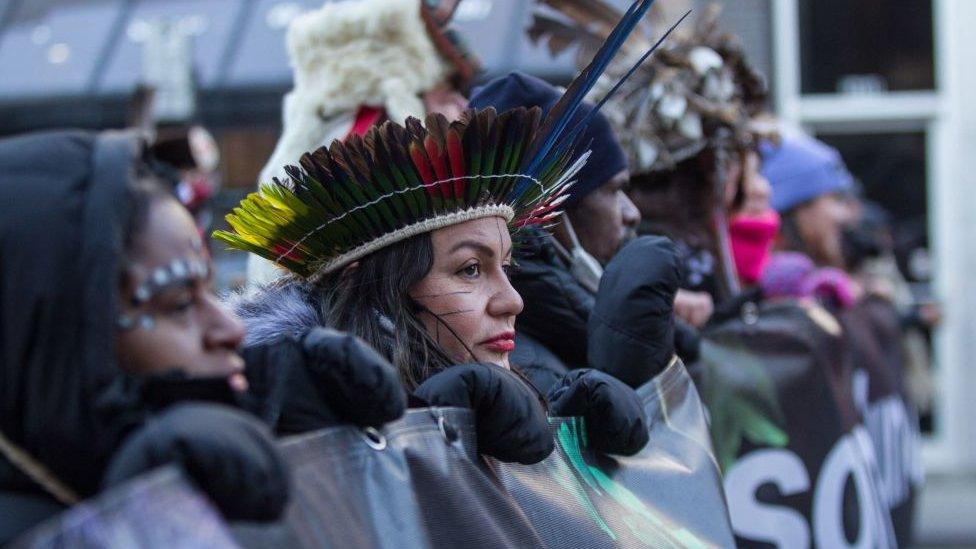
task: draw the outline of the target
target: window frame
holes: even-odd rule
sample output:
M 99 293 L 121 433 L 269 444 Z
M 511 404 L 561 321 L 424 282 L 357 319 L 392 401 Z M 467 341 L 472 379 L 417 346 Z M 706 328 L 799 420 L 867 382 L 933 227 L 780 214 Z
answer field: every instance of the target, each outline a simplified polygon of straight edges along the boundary
M 935 332 L 933 361 L 936 376 L 935 431 L 923 439 L 923 461 L 927 472 L 951 472 L 976 468 L 976 456 L 968 447 L 968 440 L 976 434 L 967 417 L 958 413 L 971 409 L 964 387 L 972 377 L 964 372 L 965 365 L 971 362 L 965 351 L 970 346 L 964 340 L 973 336 L 965 333 L 966 319 L 955 319 L 952 311 L 964 309 L 968 304 L 949 303 L 946 297 L 971 293 L 965 285 L 967 276 L 959 271 L 967 262 L 959 257 L 967 241 L 954 224 L 961 196 L 973 193 L 958 176 L 966 160 L 957 158 L 958 147 L 952 144 L 966 128 L 949 115 L 949 108 L 958 104 L 947 99 L 947 95 L 956 96 L 964 84 L 953 70 L 958 71 L 966 52 L 976 51 L 976 37 L 967 35 L 950 23 L 968 8 L 959 4 L 968 0 L 933 0 L 933 57 L 935 86 L 933 90 L 881 92 L 868 94 L 802 94 L 799 0 L 775 0 L 772 4 L 773 98 L 777 113 L 784 122 L 812 131 L 829 129 L 830 133 L 883 133 L 924 131 L 926 136 L 926 181 L 929 204 L 929 243 L 934 261 L 933 290 L 947 308 L 947 322 Z

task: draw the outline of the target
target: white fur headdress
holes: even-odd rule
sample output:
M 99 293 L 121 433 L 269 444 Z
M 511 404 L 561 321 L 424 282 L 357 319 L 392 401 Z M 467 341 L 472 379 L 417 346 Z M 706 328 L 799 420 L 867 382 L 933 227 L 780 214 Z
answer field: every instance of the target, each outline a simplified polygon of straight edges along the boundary
M 285 96 L 283 103 L 283 130 L 272 156 L 260 173 L 259 182 L 268 183 L 275 177 L 285 179 L 284 166 L 295 163 L 302 155 L 334 140 L 343 138 L 351 127 L 358 107 L 364 105 L 382 108 L 389 119 L 402 123 L 410 116 L 423 118 L 426 113 L 419 94 L 431 89 L 450 75 L 451 67 L 438 52 L 421 15 L 421 0 L 347 0 L 340 2 L 328 2 L 320 8 L 297 17 L 291 22 L 287 34 L 287 46 L 294 77 L 294 89 Z M 269 280 L 277 276 L 276 270 L 251 256 L 248 272 L 250 281 Z
M 283 109 L 283 133 L 271 158 L 260 175 L 261 182 L 269 182 L 273 176 L 284 177 L 283 166 L 336 137 L 343 137 L 358 106 L 367 105 L 383 108 L 390 119 L 402 123 L 409 116 L 422 117 L 426 114 L 419 94 L 432 88 L 448 76 L 451 69 L 438 52 L 426 29 L 421 13 L 420 0 L 349 0 L 327 3 L 319 9 L 303 14 L 292 21 L 287 34 L 287 45 L 294 76 L 294 89 L 285 97 Z

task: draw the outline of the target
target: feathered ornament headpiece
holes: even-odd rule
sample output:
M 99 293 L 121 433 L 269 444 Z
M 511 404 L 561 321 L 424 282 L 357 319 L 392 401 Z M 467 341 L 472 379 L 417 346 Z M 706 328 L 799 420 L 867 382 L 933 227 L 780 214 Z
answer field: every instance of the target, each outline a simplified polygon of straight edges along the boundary
M 716 23 L 720 8 L 713 4 L 699 18 L 691 33 L 678 34 L 647 63 L 642 65 L 607 106 L 604 113 L 612 122 L 628 155 L 633 173 L 640 174 L 672 170 L 677 163 L 694 156 L 709 146 L 742 148 L 752 145 L 757 137 L 774 137 L 775 129 L 772 123 L 761 115 L 765 107 L 767 92 L 765 80 L 747 61 L 741 45 L 733 36 L 721 32 Z M 609 25 L 619 14 L 618 10 L 602 0 L 538 0 L 539 6 L 528 35 L 534 40 L 546 42 L 554 55 L 577 45 L 580 56 L 585 56 L 608 35 Z M 612 88 L 618 77 L 630 69 L 629 59 L 642 54 L 651 41 L 650 25 L 643 25 L 635 32 L 624 46 L 618 60 L 609 66 L 602 82 L 592 90 L 593 99 L 600 99 Z
M 492 109 L 467 111 L 461 120 L 450 122 L 440 115 L 429 115 L 424 123 L 412 117 L 402 126 L 391 121 L 369 130 L 364 137 L 354 137 L 302 155 L 298 166 L 286 167 L 287 179 L 263 185 L 260 192 L 249 194 L 227 218 L 234 231 L 215 231 L 214 237 L 234 247 L 262 256 L 313 282 L 379 249 L 412 236 L 473 219 L 496 216 L 505 217 L 512 232 L 553 219 L 575 174 L 582 166 L 588 154 L 574 155 L 574 149 L 589 118 L 570 124 L 581 103 L 654 0 L 636 0 L 613 28 L 589 65 L 581 72 L 543 121 L 539 109 L 520 108 L 498 114 Z M 654 50 L 652 46 L 641 57 L 637 65 Z

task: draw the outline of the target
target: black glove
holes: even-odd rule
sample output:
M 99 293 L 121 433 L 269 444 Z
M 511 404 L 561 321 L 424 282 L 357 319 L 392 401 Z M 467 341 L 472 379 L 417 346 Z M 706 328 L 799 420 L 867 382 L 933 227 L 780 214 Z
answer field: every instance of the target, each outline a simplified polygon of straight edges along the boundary
M 675 352 L 686 365 L 691 364 L 698 360 L 700 355 L 701 337 L 699 331 L 679 318 L 675 318 L 674 342 Z
M 103 479 L 103 486 L 111 487 L 163 465 L 172 463 L 181 467 L 215 503 L 228 520 L 270 521 L 280 518 L 288 501 L 289 477 L 287 466 L 276 452 L 273 439 L 265 426 L 245 413 L 224 406 L 209 404 L 179 404 L 169 408 L 163 413 L 148 420 L 143 427 L 129 436 L 112 458 Z
M 312 329 L 300 338 L 284 338 L 268 344 L 245 348 L 242 353 L 253 399 L 248 407 L 272 426 L 281 435 L 307 432 L 344 423 L 378 427 L 402 416 L 406 407 L 406 398 L 395 369 L 390 363 L 359 338 L 332 329 L 319 327 Z
M 605 373 L 590 369 L 580 369 L 569 372 L 549 393 L 550 411 L 556 416 L 579 416 L 585 419 L 587 437 L 593 447 L 600 452 L 623 455 L 632 455 L 640 451 L 649 441 L 649 428 L 642 404 L 636 392 L 621 381 Z
M 674 299 L 681 276 L 681 271 L 678 251 L 670 240 L 662 237 L 644 236 L 635 239 L 619 251 L 606 267 L 588 323 L 588 357 L 590 366 L 607 372 L 635 388 L 645 383 L 666 368 L 674 354 Z
M 514 374 L 496 365 L 479 363 L 471 363 L 451 367 L 432 376 L 417 388 L 415 396 L 432 406 L 447 406 L 469 408 L 475 411 L 477 436 L 479 451 L 503 461 L 531 464 L 544 460 L 554 449 L 554 440 L 549 428 L 546 412 L 536 392 Z

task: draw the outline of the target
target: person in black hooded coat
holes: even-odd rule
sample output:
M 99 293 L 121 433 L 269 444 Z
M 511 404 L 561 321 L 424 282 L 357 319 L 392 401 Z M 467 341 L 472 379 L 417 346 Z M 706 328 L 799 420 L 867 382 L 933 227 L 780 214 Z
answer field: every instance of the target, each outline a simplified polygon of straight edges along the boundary
M 272 518 L 279 516 L 287 499 L 287 473 L 263 427 L 244 414 L 220 405 L 184 404 L 160 411 L 143 397 L 150 384 L 123 373 L 117 344 L 122 323 L 120 294 L 126 232 L 131 222 L 132 188 L 142 143 L 131 135 L 56 131 L 0 140 L 0 412 L 0 544 L 78 500 L 96 494 L 103 484 L 113 485 L 169 461 L 181 464 L 230 518 Z
M 0 342 L 0 429 L 5 437 L 48 467 L 54 475 L 71 483 L 78 493 L 90 494 L 96 491 L 107 456 L 118 441 L 117 427 L 106 423 L 95 408 L 98 397 L 110 385 L 115 373 L 112 343 L 108 338 L 114 327 L 114 292 L 106 291 L 105 282 L 114 279 L 118 261 L 113 242 L 119 242 L 124 210 L 116 197 L 124 193 L 126 167 L 134 153 L 132 140 L 107 136 L 100 139 L 81 133 L 31 135 L 0 142 L 0 256 L 2 263 Z M 17 532 L 62 508 L 5 456 L 0 461 L 0 540 L 7 540 Z

